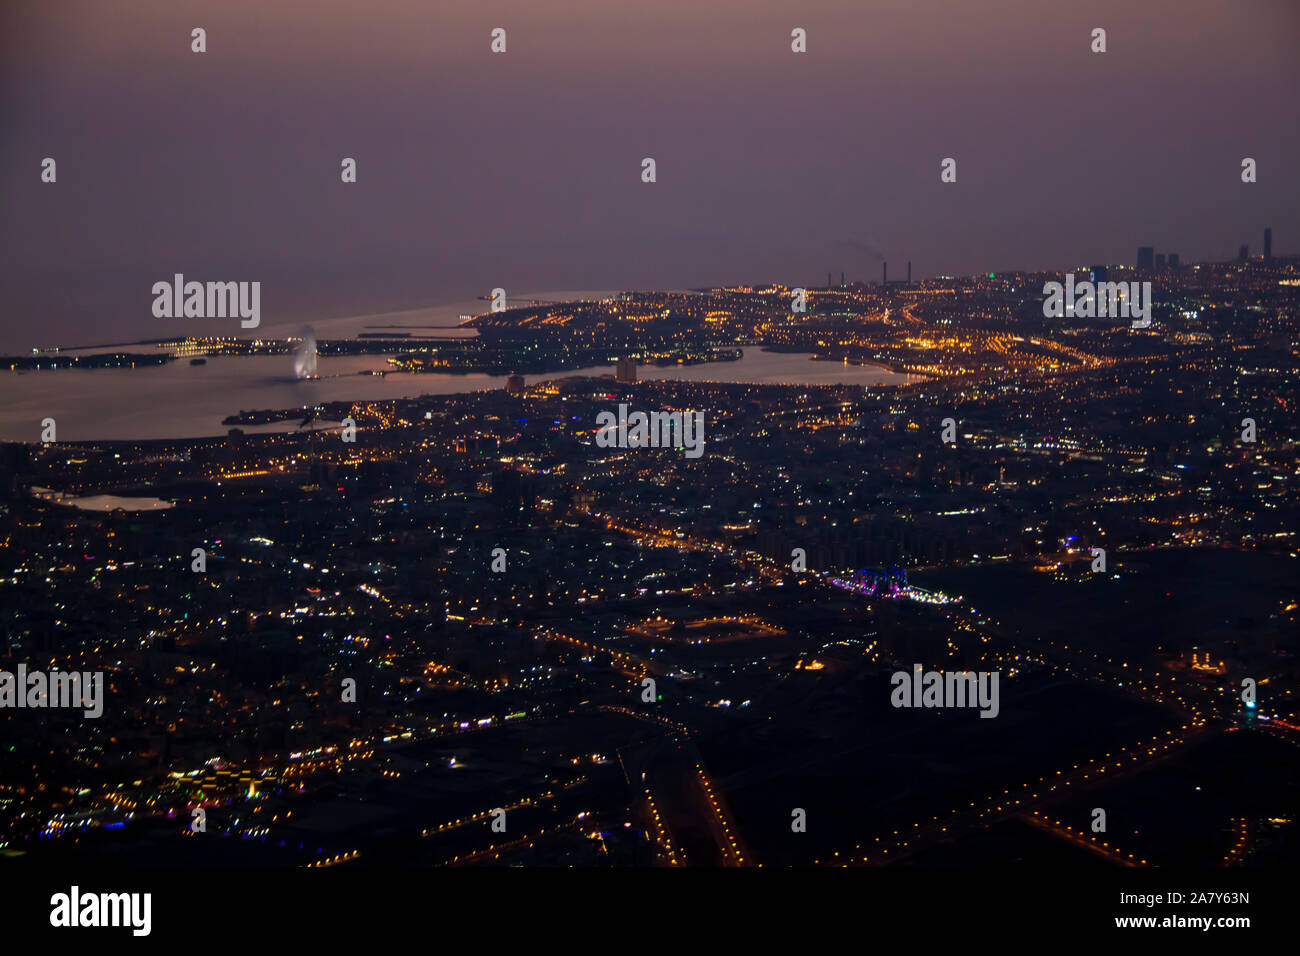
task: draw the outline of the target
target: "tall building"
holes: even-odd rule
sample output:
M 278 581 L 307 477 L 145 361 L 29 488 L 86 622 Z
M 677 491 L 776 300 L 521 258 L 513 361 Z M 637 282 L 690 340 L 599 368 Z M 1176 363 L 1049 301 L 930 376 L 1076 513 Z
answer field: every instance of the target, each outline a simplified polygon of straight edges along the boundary
M 1168 256 L 1168 264 L 1170 268 L 1178 268 L 1180 264 L 1180 258 L 1178 253 L 1170 253 Z
M 1246 243 L 1240 246 L 1239 255 L 1239 260 L 1243 262 L 1247 261 L 1249 257 L 1249 247 Z
M 1272 260 L 1272 231 L 1270 226 L 1264 229 L 1264 260 Z
M 1108 268 L 1103 265 L 1095 265 L 1090 268 L 1090 281 L 1096 283 L 1108 281 Z
M 637 380 L 637 363 L 635 359 L 629 358 L 621 358 L 617 361 L 615 380 L 619 383 L 626 384 L 635 383 Z
M 1148 246 L 1138 247 L 1136 268 L 1140 270 L 1145 269 L 1152 269 L 1154 265 L 1154 248 Z
M 888 282 L 887 273 L 887 261 L 882 261 L 882 286 L 887 286 Z
M 1155 267 L 1158 269 L 1163 269 L 1166 265 L 1166 254 L 1155 254 Z

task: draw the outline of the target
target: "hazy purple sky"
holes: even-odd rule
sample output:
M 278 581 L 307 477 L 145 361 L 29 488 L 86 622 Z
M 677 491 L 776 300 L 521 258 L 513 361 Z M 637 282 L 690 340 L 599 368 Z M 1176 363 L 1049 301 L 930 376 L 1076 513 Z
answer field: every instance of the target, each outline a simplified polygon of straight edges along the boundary
M 221 330 L 153 319 L 151 284 L 179 272 L 198 280 L 261 280 L 263 325 L 423 305 L 508 289 L 683 287 L 745 280 L 821 284 L 828 270 L 874 281 L 883 255 L 898 278 L 912 259 L 916 276 L 1132 261 L 1140 243 L 1193 260 L 1232 258 L 1243 241 L 1259 252 L 1264 225 L 1274 226 L 1276 254 L 1300 252 L 1299 4 L 1294 0 L 1059 1 L 1055 0 L 625 0 L 218 0 L 5 0 L 0 18 L 0 350 Z M 939 161 L 957 158 L 958 183 L 939 183 Z M 1258 160 L 1259 182 L 1240 183 L 1241 157 Z M 357 158 L 358 184 L 340 183 L 340 160 Z M 508 53 L 489 53 L 489 32 L 507 29 Z M 190 53 L 192 27 L 207 29 L 208 53 Z M 1107 29 L 1108 53 L 1090 53 L 1090 30 Z M 808 30 L 808 53 L 790 52 L 792 27 Z M 640 160 L 657 160 L 658 183 L 640 183 Z M 40 183 L 40 161 L 56 158 L 58 183 Z

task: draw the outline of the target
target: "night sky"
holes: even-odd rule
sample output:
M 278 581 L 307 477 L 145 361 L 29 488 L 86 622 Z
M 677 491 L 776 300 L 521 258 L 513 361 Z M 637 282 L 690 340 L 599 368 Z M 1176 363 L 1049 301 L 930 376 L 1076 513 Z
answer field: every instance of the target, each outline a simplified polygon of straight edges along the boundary
M 6 2 L 0 21 L 0 351 L 200 332 L 252 333 L 169 324 L 151 315 L 151 284 L 180 272 L 195 280 L 261 280 L 264 328 L 335 316 L 423 306 L 506 290 L 676 288 L 738 282 L 824 283 L 827 271 L 878 281 L 882 257 L 898 279 L 912 260 L 915 277 L 1133 262 L 1138 244 L 1191 261 L 1234 258 L 1241 243 L 1260 253 L 1264 226 L 1274 227 L 1274 254 L 1300 252 L 1299 4 L 1291 0 L 1060 2 L 867 0 L 510 0 L 117 0 Z M 940 183 L 940 159 L 957 158 L 958 183 Z M 342 157 L 358 160 L 358 183 L 339 182 Z M 1106 28 L 1108 53 L 1090 53 L 1090 30 Z M 1244 156 L 1258 160 L 1258 183 L 1240 183 Z M 509 51 L 492 55 L 489 32 L 505 27 Z M 790 30 L 808 30 L 808 53 L 791 53 Z M 57 159 L 57 184 L 40 182 L 41 159 Z M 658 183 L 640 182 L 641 159 L 656 158 Z M 190 52 L 192 27 L 207 29 L 207 53 Z

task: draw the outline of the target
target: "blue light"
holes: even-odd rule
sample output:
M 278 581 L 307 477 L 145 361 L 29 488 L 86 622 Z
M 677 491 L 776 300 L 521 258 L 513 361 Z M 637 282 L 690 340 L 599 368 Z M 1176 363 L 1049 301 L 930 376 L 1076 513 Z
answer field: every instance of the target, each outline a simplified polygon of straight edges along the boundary
M 1255 709 L 1256 705 L 1255 701 L 1250 701 L 1245 704 L 1248 709 Z

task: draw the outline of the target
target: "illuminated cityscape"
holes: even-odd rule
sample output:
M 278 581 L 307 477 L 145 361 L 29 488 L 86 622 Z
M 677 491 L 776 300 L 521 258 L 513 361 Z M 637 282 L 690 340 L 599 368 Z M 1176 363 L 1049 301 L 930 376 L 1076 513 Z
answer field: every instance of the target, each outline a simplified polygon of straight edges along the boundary
M 1300 259 L 1190 265 L 1155 273 L 1155 320 L 1141 331 L 1107 319 L 1043 319 L 1043 275 L 1003 275 L 808 290 L 808 311 L 791 313 L 787 287 L 731 288 L 525 305 L 472 318 L 472 340 L 365 339 L 378 361 L 406 368 L 578 370 L 569 376 L 466 393 L 242 413 L 224 438 L 5 444 L 3 575 L 7 657 L 106 676 L 108 704 L 99 720 L 5 711 L 0 840 L 6 853 L 283 866 L 437 865 L 744 866 L 1103 860 L 1128 866 L 1294 861 L 1294 805 L 1265 798 L 1296 786 L 1296 515 L 1300 457 L 1295 421 Z M 888 707 L 888 674 L 919 660 L 940 671 L 999 671 L 1003 694 L 997 721 Z M 724 369 L 748 353 L 791 357 L 789 368 L 869 365 L 901 373 L 878 385 L 749 384 L 639 377 L 631 367 Z M 699 460 L 668 448 L 598 448 L 596 414 L 619 405 L 704 411 L 709 433 Z M 231 343 L 135 345 L 176 363 Z M 1173 777 L 1196 786 L 1177 813 L 1152 796 Z M 1087 827 L 1094 803 L 1125 822 L 1099 835 Z M 266 340 L 239 352 L 289 355 L 293 344 Z M 1261 783 L 1245 791 L 1222 783 L 1236 766 Z M 349 344 L 320 340 L 321 370 Z M 1258 707 L 1242 705 L 1242 678 L 1257 682 Z M 204 837 L 188 827 L 197 808 L 207 814 Z M 280 431 L 244 433 L 250 422 L 279 423 Z M 812 822 L 792 833 L 794 809 Z
M 0 926 L 15 953 L 147 938 L 188 951 L 221 933 L 240 948 L 349 949 L 486 941 L 506 955 L 601 942 L 771 948 L 779 928 L 814 946 L 845 936 L 928 950 L 1099 944 L 1169 928 L 1231 946 L 1287 937 L 1300 812 L 1300 132 L 1296 0 L 1076 0 L 596 1 L 9 0 L 0 19 L 0 185 Z

